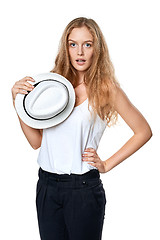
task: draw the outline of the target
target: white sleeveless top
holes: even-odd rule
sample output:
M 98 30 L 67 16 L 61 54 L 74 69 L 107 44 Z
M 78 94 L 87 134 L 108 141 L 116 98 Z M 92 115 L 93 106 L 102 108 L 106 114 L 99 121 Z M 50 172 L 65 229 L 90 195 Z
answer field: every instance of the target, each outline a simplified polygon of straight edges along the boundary
M 88 104 L 88 97 L 83 103 L 75 107 L 72 112 L 66 120 L 59 124 L 50 128 L 43 129 L 43 134 L 41 146 L 39 153 L 37 162 L 42 169 L 49 172 L 61 174 L 69 174 L 73 173 L 78 174 L 82 174 L 91 170 L 92 169 L 97 169 L 97 168 L 87 163 L 89 162 L 82 161 L 82 155 L 86 148 L 93 148 L 97 150 L 100 140 L 107 125 L 106 119 L 104 122 L 97 114 L 94 126 L 93 125 L 94 121 L 93 116 L 88 109 L 88 105 L 91 112 L 93 111 L 92 106 Z

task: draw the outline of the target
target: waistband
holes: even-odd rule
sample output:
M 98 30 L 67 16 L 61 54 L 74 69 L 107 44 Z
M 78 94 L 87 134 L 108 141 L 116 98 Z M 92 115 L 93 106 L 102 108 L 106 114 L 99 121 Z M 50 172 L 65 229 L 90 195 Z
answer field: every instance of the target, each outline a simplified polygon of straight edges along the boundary
M 77 174 L 71 173 L 70 175 L 68 174 L 61 174 L 53 173 L 45 171 L 40 167 L 39 170 L 39 177 L 43 177 L 44 176 L 46 178 L 51 179 L 58 182 L 69 182 L 75 180 L 90 180 L 94 179 L 92 180 L 98 179 L 100 178 L 100 174 L 98 170 L 96 169 L 92 169 L 89 171 L 83 174 Z

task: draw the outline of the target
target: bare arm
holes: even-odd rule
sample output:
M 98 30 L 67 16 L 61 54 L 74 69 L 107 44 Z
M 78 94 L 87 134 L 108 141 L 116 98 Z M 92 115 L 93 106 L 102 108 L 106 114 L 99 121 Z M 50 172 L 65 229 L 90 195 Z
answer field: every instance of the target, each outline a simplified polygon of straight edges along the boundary
M 32 148 L 36 150 L 37 149 L 41 146 L 42 136 L 43 130 L 39 129 L 35 129 L 30 127 L 23 122 L 20 118 L 18 115 L 18 118 L 21 126 L 21 128 L 25 136 Z
M 39 129 L 35 129 L 30 127 L 23 122 L 17 114 L 20 124 L 22 130 L 26 138 L 33 149 L 38 149 L 41 145 L 42 138 L 42 134 L 43 130 Z M 28 92 L 26 91 L 31 91 L 33 89 L 32 85 L 28 82 L 26 81 L 33 81 L 35 80 L 30 77 L 26 77 L 22 79 L 21 80 L 16 82 L 12 88 L 12 91 L 13 105 L 15 109 L 15 98 L 18 92 L 19 93 L 25 94 Z
M 136 107 L 132 104 L 124 92 L 121 88 L 118 88 L 115 103 L 115 108 L 116 110 L 123 119 L 132 130 L 134 134 L 117 152 L 104 162 L 105 166 L 105 172 L 109 171 L 127 158 L 143 146 L 152 136 L 152 132 L 150 127 L 146 120 Z

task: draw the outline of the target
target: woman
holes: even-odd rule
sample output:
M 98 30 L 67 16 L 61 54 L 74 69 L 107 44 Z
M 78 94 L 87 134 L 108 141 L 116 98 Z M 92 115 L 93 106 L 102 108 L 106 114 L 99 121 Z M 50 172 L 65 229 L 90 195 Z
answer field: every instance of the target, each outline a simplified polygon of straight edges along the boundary
M 149 125 L 140 112 L 135 108 L 121 88 L 114 74 L 114 68 L 111 62 L 105 40 L 99 27 L 94 20 L 81 17 L 73 20 L 66 27 L 62 36 L 58 54 L 55 61 L 55 65 L 52 71 L 62 75 L 68 79 L 72 84 L 75 90 L 76 97 L 75 108 L 67 120 L 57 126 L 42 130 L 34 129 L 28 126 L 19 118 L 22 129 L 31 146 L 35 149 L 41 147 L 38 158 L 38 163 L 40 165 L 36 199 L 37 212 L 40 234 L 42 240 L 76 240 L 100 240 L 102 235 L 102 231 L 105 213 L 106 197 L 102 182 L 99 173 L 106 173 L 123 161 L 145 144 L 151 138 L 152 133 Z M 116 123 L 118 114 L 122 117 L 127 124 L 132 130 L 134 134 L 115 154 L 105 161 L 101 160 L 96 151 L 100 140 L 105 129 L 106 125 L 110 126 Z M 34 88 L 28 81 L 34 82 L 33 78 L 27 76 L 14 84 L 12 89 L 13 105 L 17 93 L 21 93 L 26 94 Z M 93 113 L 90 121 L 87 120 L 90 113 Z

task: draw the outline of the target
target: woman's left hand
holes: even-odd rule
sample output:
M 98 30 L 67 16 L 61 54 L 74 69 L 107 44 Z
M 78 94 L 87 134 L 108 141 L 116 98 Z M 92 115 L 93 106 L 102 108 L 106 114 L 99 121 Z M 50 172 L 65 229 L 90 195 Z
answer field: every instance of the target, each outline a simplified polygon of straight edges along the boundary
M 89 162 L 87 163 L 97 168 L 100 173 L 106 173 L 105 168 L 105 162 L 100 159 L 95 149 L 93 148 L 87 148 L 84 150 L 84 154 L 82 154 L 82 161 L 84 161 Z M 89 163 L 92 162 L 94 163 Z

